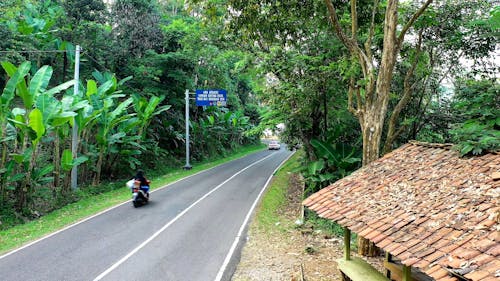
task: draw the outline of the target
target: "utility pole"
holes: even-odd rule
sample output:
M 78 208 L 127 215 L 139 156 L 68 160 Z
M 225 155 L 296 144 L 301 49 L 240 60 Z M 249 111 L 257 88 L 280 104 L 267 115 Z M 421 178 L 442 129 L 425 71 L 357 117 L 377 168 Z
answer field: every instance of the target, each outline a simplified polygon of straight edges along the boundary
M 190 90 L 186 89 L 185 94 L 185 119 L 186 135 L 185 140 L 186 138 L 186 163 L 184 167 L 185 170 L 189 170 L 193 168 L 192 167 L 189 162 L 190 155 L 189 144 L 190 143 L 189 136 L 189 91 Z
M 188 170 L 192 169 L 192 167 L 189 162 L 190 154 L 190 150 L 189 145 L 190 141 L 189 136 L 189 91 L 190 90 L 186 89 L 185 94 L 185 122 L 186 134 L 185 138 L 186 142 L 186 163 L 184 167 L 182 167 L 186 170 Z M 196 88 L 198 80 L 198 75 L 196 69 L 194 84 L 195 88 Z M 201 62 L 201 58 L 199 63 L 200 64 Z
M 79 75 L 80 55 L 81 49 L 80 45 L 76 45 L 75 53 L 74 80 L 75 81 L 74 86 L 74 97 L 79 96 Z M 78 144 L 78 126 L 76 121 L 74 117 L 73 117 L 72 140 L 72 157 L 74 161 L 78 156 L 78 150 L 77 152 Z M 71 172 L 71 186 L 73 190 L 77 190 L 77 166 L 73 166 Z

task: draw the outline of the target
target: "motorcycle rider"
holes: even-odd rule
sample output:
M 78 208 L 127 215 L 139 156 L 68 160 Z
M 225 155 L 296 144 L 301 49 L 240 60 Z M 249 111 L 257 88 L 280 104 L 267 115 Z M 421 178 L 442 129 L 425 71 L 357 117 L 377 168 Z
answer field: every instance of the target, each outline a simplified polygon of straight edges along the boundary
M 138 170 L 136 175 L 133 179 L 138 182 L 139 182 L 140 186 L 140 189 L 144 191 L 148 199 L 149 197 L 150 182 L 149 180 L 145 178 L 144 173 L 142 170 Z

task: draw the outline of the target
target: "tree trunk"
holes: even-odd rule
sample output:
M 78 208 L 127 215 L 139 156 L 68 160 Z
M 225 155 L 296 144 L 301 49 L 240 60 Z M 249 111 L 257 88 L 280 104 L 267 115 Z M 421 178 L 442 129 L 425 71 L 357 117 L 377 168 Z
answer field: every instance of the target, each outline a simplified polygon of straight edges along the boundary
M 56 131 L 56 134 L 54 144 L 54 153 L 53 157 L 54 169 L 53 176 L 54 174 L 53 186 L 53 190 L 55 190 L 60 184 L 61 162 L 60 158 L 60 140 L 58 135 Z
M 398 36 L 396 30 L 398 26 L 398 0 L 388 0 L 385 4 L 384 34 L 382 55 L 379 63 L 374 64 L 375 59 L 371 50 L 375 27 L 375 20 L 379 5 L 379 0 L 374 0 L 370 27 L 364 50 L 359 46 L 358 29 L 357 0 L 351 0 L 351 35 L 346 34 L 337 14 L 337 11 L 331 0 L 324 0 L 327 7 L 334 32 L 360 66 L 362 73 L 362 77 L 350 77 L 350 81 L 348 97 L 348 110 L 358 118 L 361 127 L 363 138 L 363 166 L 367 165 L 379 157 L 382 132 L 388 106 L 391 83 L 395 64 L 406 33 L 409 29 L 422 14 L 433 0 L 427 0 L 402 28 Z M 358 237 L 358 253 L 367 256 L 373 256 L 378 251 L 374 245 L 370 245 L 369 241 Z M 360 93 L 361 84 L 365 85 L 364 94 Z M 377 74 L 375 70 L 376 64 L 380 66 Z M 356 81 L 364 80 L 363 84 Z
M 25 205 L 26 201 L 26 192 L 27 194 L 26 186 L 26 182 L 22 182 L 17 185 L 16 191 L 15 189 L 16 205 L 16 211 L 21 212 Z M 18 152 L 19 154 L 23 154 L 26 150 L 27 148 L 28 138 L 27 134 L 26 134 L 22 143 L 21 147 L 18 147 Z M 23 169 L 23 165 L 18 165 Z
M 363 140 L 363 156 L 362 165 L 365 166 L 379 158 L 380 147 L 382 132 L 382 124 L 379 123 L 378 117 L 372 114 L 364 117 L 364 122 L 360 124 L 362 132 Z
M 7 143 L 4 139 L 6 135 L 6 127 L 3 123 L 2 126 L 2 135 L 0 139 L 3 141 L 2 144 L 2 150 L 0 164 L 0 169 L 1 169 L 5 168 L 7 157 L 7 152 L 8 146 L 7 148 Z M 0 175 L 0 203 L 3 202 L 3 201 L 6 197 L 5 187 L 6 183 L 3 175 Z
M 379 154 L 382 132 L 383 122 L 381 124 L 379 121 L 380 117 L 383 121 L 383 115 L 382 118 L 377 112 L 373 112 L 366 115 L 363 119 L 364 122 L 360 122 L 362 131 L 363 139 L 363 160 L 362 165 L 365 166 L 379 158 Z M 379 255 L 380 250 L 376 247 L 374 243 L 360 236 L 359 235 L 357 240 L 358 248 L 358 253 L 361 255 L 371 257 Z
M 81 134 L 80 143 L 84 144 L 83 145 L 79 145 L 77 149 L 78 153 L 81 149 L 81 154 L 85 155 L 89 154 L 86 143 L 87 145 L 89 142 L 89 138 L 87 132 L 87 130 L 83 130 Z M 86 165 L 81 165 L 78 176 L 79 180 L 82 179 L 84 184 L 89 184 L 89 181 L 84 179 L 90 179 L 90 172 L 88 172 L 88 163 L 84 164 Z
M 102 166 L 104 156 L 103 147 L 101 146 L 100 148 L 98 160 L 96 164 L 96 172 L 93 183 L 94 186 L 98 185 L 100 183 L 100 179 Z
M 371 104 L 365 107 L 363 122 L 361 122 L 363 137 L 363 166 L 367 165 L 379 158 L 381 137 L 389 100 L 389 96 L 394 67 L 396 61 L 397 39 L 396 41 L 397 14 L 398 0 L 388 1 L 386 10 L 384 28 L 384 40 L 380 67 L 377 78 L 375 94 L 372 98 Z M 358 235 L 358 253 L 364 256 L 375 256 L 379 254 L 379 250 L 374 243 Z
M 33 169 L 34 169 L 38 152 L 38 146 L 34 145 L 27 172 L 26 173 L 25 178 L 20 189 L 20 193 L 18 195 L 18 211 L 22 211 L 23 208 L 27 205 L 28 201 L 28 197 L 31 197 L 34 191 L 34 186 L 31 178 L 32 178 Z

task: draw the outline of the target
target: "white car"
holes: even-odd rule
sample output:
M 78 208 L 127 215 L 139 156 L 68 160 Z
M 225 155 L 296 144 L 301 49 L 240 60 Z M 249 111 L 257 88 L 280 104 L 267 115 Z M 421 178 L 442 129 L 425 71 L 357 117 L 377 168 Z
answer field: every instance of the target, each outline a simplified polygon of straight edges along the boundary
M 280 143 L 277 141 L 270 141 L 268 145 L 268 149 L 271 150 L 279 150 L 280 148 Z

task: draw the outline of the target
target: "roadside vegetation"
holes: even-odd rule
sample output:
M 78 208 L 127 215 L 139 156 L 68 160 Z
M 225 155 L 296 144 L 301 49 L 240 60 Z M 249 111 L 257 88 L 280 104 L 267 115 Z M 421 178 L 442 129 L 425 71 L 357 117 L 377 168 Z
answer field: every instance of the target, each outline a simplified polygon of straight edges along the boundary
M 117 205 L 130 200 L 131 193 L 129 189 L 125 187 L 125 180 L 104 184 L 101 187 L 109 191 L 96 194 L 83 190 L 77 192 L 79 200 L 47 214 L 36 220 L 2 230 L 0 230 L 0 254 L 42 237 L 90 216 Z M 255 152 L 266 148 L 263 144 L 239 148 L 230 155 L 222 158 L 215 158 L 200 162 L 193 163 L 193 169 L 189 170 L 185 170 L 181 168 L 172 168 L 165 174 L 158 174 L 158 171 L 148 171 L 148 178 L 151 173 L 152 185 L 152 191 L 185 177 Z
M 343 237 L 343 228 L 334 222 L 319 217 L 314 213 L 300 208 L 294 211 L 296 217 L 291 220 L 286 208 L 290 205 L 290 201 L 301 202 L 303 198 L 294 198 L 294 195 L 298 195 L 303 194 L 304 185 L 304 181 L 300 179 L 300 168 L 303 164 L 304 150 L 299 150 L 278 169 L 273 178 L 261 201 L 256 213 L 254 222 L 258 228 L 266 232 L 271 233 L 276 229 L 282 232 L 288 231 L 292 229 L 299 229 L 310 228 L 324 233 L 329 236 Z M 306 224 L 303 215 L 307 218 Z
M 44 216 L 91 195 L 110 196 L 119 188 L 112 183 L 128 177 L 140 168 L 159 177 L 183 165 L 185 151 L 185 89 L 227 89 L 227 106 L 199 107 L 190 99 L 191 157 L 197 163 L 228 155 L 242 147 L 256 145 L 265 129 L 273 130 L 288 147 L 301 148 L 300 164 L 291 164 L 304 178 L 305 186 L 301 200 L 411 140 L 439 143 L 453 143 L 463 157 L 500 150 L 500 104 L 498 67 L 498 33 L 500 26 L 500 8 L 488 0 L 441 1 L 353 0 L 349 1 L 257 0 L 116 0 L 112 1 L 92 0 L 4 0 L 0 5 L 0 91 L 0 230 Z M 284 190 L 273 190 L 265 201 L 262 223 L 270 225 L 284 195 Z M 79 82 L 74 86 L 73 70 L 77 45 L 82 46 Z M 78 167 L 79 191 L 71 188 L 71 169 Z M 78 139 L 76 147 L 72 145 L 74 130 Z M 305 221 L 317 219 L 306 212 Z M 287 174 L 282 174 L 283 181 L 280 185 L 285 187 Z
M 239 50 L 230 40 L 220 40 L 216 31 L 219 25 L 204 25 L 197 10 L 186 10 L 183 1 L 120 0 L 109 3 L 100 0 L 84 1 L 75 0 L 61 1 L 56 0 L 28 1 L 7 0 L 0 3 L 0 34 L 3 39 L 0 46 L 0 230 L 37 219 L 86 197 L 111 191 L 117 188 L 113 183 L 128 177 L 140 169 L 160 175 L 167 174 L 174 168 L 183 166 L 185 157 L 185 106 L 184 93 L 188 88 L 192 93 L 196 89 L 226 89 L 228 93 L 226 106 L 196 106 L 194 100 L 190 100 L 190 132 L 191 162 L 202 162 L 231 155 L 235 150 L 260 143 L 258 101 L 252 93 L 251 76 L 253 71 L 250 54 Z M 81 46 L 78 83 L 73 82 L 77 45 Z M 78 169 L 78 189 L 73 188 L 71 172 L 74 167 Z
M 282 208 L 287 202 L 287 198 L 290 181 L 290 174 L 300 166 L 300 160 L 303 153 L 297 151 L 293 156 L 286 161 L 276 172 L 273 178 L 263 196 L 256 212 L 255 220 L 258 224 L 258 226 L 266 230 L 278 226 L 278 229 L 284 227 L 289 227 L 293 225 L 293 221 L 286 220 L 281 216 Z

